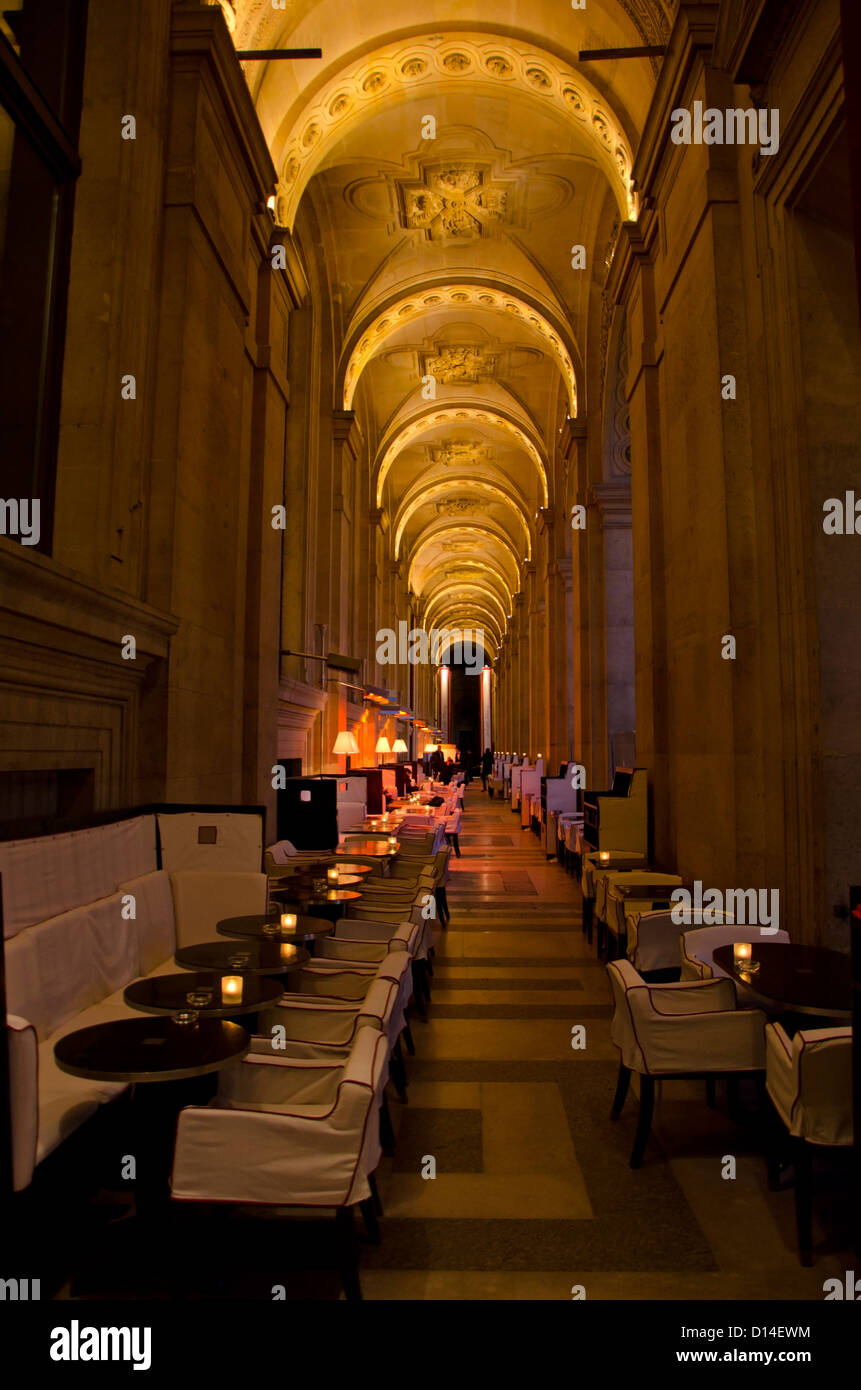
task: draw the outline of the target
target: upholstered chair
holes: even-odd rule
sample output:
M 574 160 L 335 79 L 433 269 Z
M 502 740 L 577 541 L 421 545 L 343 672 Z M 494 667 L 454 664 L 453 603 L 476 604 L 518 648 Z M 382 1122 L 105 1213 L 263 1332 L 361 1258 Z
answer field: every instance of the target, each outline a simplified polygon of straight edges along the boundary
M 657 971 L 667 981 L 680 979 L 680 938 L 687 929 L 673 920 L 673 910 L 664 908 L 632 915 L 626 918 L 627 934 L 627 956 L 636 969 L 647 978 L 657 979 Z M 698 928 L 702 926 L 702 911 L 690 911 L 691 926 Z M 690 975 L 685 978 L 706 978 L 704 975 Z
M 795 1173 L 795 1203 L 799 1258 L 802 1265 L 809 1266 L 812 1262 L 812 1156 L 814 1149 L 848 1148 L 853 1142 L 852 1075 L 852 1028 L 848 1026 L 797 1031 L 791 1039 L 778 1021 L 766 1026 L 766 1089 L 780 1124 L 769 1147 L 769 1186 L 775 1191 L 779 1181 L 780 1151 L 788 1136 Z
M 375 1222 L 370 1181 L 381 1155 L 378 1116 L 387 1069 L 388 1037 L 372 1027 L 359 1028 L 348 1056 L 321 1060 L 278 1059 L 276 1055 L 249 1053 L 240 1066 L 228 1069 L 213 1105 L 183 1108 L 178 1118 L 172 1177 L 172 1199 L 178 1202 L 231 1203 L 242 1205 L 334 1209 L 339 1233 L 339 1261 L 347 1299 L 361 1299 L 352 1217 L 354 1205 L 361 1204 L 371 1227 Z
M 640 1112 L 630 1163 L 631 1168 L 641 1167 L 651 1128 L 656 1080 L 733 1077 L 765 1071 L 764 1013 L 737 1009 L 733 983 L 726 979 L 658 984 L 648 984 L 629 962 L 619 960 L 607 965 L 614 998 L 611 1038 L 620 1052 L 620 1070 L 610 1118 L 620 1118 L 633 1070 L 640 1076 Z

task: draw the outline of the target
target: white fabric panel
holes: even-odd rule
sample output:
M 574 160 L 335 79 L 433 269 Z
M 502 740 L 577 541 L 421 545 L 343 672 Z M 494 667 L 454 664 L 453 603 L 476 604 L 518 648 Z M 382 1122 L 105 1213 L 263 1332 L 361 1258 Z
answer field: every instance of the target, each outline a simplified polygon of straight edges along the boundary
M 272 845 L 267 851 L 271 856 L 273 863 L 278 864 L 283 864 L 288 863 L 290 858 L 296 856 L 297 851 L 294 845 L 288 840 L 281 840 Z
M 367 801 L 367 777 L 352 777 L 338 780 L 336 793 L 338 809 L 343 803 L 352 802 L 357 802 L 364 805 Z
M 10 1014 L 18 1015 L 38 1029 L 42 1014 L 37 949 L 32 931 L 27 931 L 5 943 L 5 956 L 7 1007 Z
M 162 867 L 172 874 L 184 871 L 259 872 L 263 861 L 262 822 L 260 815 L 225 812 L 203 812 L 159 813 L 157 817 L 162 854 Z M 216 840 L 215 844 L 199 844 L 198 835 L 200 827 L 216 827 Z
M 89 912 L 92 958 L 92 973 L 96 1000 L 101 1000 L 137 977 L 140 973 L 139 962 L 138 931 L 136 921 L 123 918 L 122 894 L 117 893 L 111 897 L 90 905 Z
M 362 827 L 366 814 L 366 803 L 349 800 L 344 802 L 339 801 L 337 810 L 338 835 L 344 834 L 355 827 Z
M 34 944 L 39 997 L 36 1006 L 37 1017 L 30 1019 L 36 1026 L 41 1041 L 52 1033 L 66 1021 L 97 1001 L 99 997 L 94 976 L 89 908 L 83 908 L 56 917 L 31 928 L 28 933 Z
M 35 1030 L 27 1020 L 7 1013 L 7 1039 L 10 1075 L 10 1108 L 12 1137 L 13 1191 L 21 1191 L 30 1184 L 35 1164 L 38 1135 L 38 1063 L 37 1038 Z
M 176 929 L 176 940 L 179 947 L 218 939 L 216 925 L 218 921 L 232 916 L 262 914 L 266 911 L 268 896 L 268 882 L 266 874 L 251 872 L 213 872 L 185 871 L 170 873 Z
M 388 1039 L 373 1028 L 362 1028 L 342 1069 L 334 1106 L 295 1102 L 284 1107 L 284 1112 L 240 1109 L 186 1108 L 179 1115 L 172 1181 L 173 1197 L 182 1200 L 219 1200 L 281 1205 L 337 1206 L 355 1203 L 369 1196 L 368 1174 L 379 1164 L 380 1152 L 377 1112 L 387 1067 Z M 321 1064 L 289 1062 L 267 1067 L 268 1058 L 252 1056 L 241 1064 L 242 1071 L 314 1072 Z M 246 1160 L 250 1152 L 256 1157 L 253 1164 Z
M 169 874 L 163 870 L 159 870 L 119 884 L 119 892 L 123 895 L 132 895 L 135 899 L 135 920 L 138 948 L 138 962 L 135 968 L 135 975 L 147 975 L 166 960 L 171 960 L 176 949 L 176 937 L 173 901 Z
M 769 1024 L 766 1030 L 767 1058 L 767 1090 L 780 1116 L 792 1135 L 816 1144 L 832 1146 L 850 1145 L 853 1141 L 852 1092 L 852 1027 L 800 1030 L 791 1041 L 780 1024 Z
M 29 926 L 113 893 L 122 879 L 148 872 L 156 868 L 155 833 L 155 816 L 145 816 L 55 836 L 44 836 L 0 844 L 0 873 L 3 877 L 4 934 L 8 938 Z

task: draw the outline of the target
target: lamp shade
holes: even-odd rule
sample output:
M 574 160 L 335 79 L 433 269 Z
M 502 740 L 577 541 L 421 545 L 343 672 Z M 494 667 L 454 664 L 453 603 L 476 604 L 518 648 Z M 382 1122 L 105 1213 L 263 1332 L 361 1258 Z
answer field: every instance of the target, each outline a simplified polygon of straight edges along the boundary
M 353 756 L 358 755 L 360 751 L 359 746 L 354 734 L 348 731 L 340 731 L 337 736 L 333 750 L 333 754 Z
M 425 745 L 425 753 L 432 753 L 436 751 L 438 746 L 435 742 L 430 742 Z
M 394 743 L 391 751 L 395 753 L 404 753 L 408 752 L 408 748 L 407 744 L 403 738 L 397 738 Z
M 392 752 L 386 735 L 381 735 L 378 739 L 375 748 L 375 752 L 379 754 Z

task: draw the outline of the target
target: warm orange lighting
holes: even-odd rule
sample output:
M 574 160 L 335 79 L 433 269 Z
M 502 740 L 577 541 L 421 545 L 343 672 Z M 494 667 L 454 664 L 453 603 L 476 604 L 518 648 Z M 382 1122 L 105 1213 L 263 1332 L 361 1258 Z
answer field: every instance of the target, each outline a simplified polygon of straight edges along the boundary
M 296 914 L 291 912 L 289 913 L 282 913 L 280 919 L 280 925 L 282 930 L 292 931 L 296 929 L 298 919 Z

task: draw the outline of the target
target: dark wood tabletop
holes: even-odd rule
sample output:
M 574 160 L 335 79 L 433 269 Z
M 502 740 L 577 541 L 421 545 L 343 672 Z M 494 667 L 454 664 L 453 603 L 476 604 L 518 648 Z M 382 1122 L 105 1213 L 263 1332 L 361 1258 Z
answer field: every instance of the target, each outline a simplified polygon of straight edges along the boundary
M 330 934 L 333 930 L 333 925 L 310 915 L 296 913 L 297 920 L 295 928 L 280 927 L 281 909 L 276 912 L 267 914 L 240 916 L 223 919 L 216 923 L 216 931 L 221 935 L 240 938 L 249 937 L 277 942 L 299 942 L 315 940 Z
M 388 843 L 388 837 L 384 835 L 379 838 L 371 838 L 363 837 L 352 843 L 336 851 L 336 855 L 340 858 L 351 857 L 395 857 L 399 852 L 399 848 L 391 848 Z
M 133 982 L 124 989 L 124 999 L 131 1007 L 150 1014 L 170 1014 L 183 1010 L 196 1010 L 202 1017 L 224 1018 L 254 1012 L 278 1000 L 283 992 L 283 985 L 276 979 L 264 975 L 243 977 L 242 1001 L 223 998 L 220 975 L 201 972 L 183 972 L 175 974 L 151 977 Z M 206 1004 L 188 996 L 202 995 L 205 991 L 211 994 L 211 1001 Z M 310 958 L 307 951 L 298 951 L 296 961 L 297 966 Z
M 189 970 L 228 975 L 280 974 L 293 968 L 292 961 L 286 961 L 281 952 L 282 942 L 277 938 L 262 938 L 256 939 L 214 941 L 194 944 L 179 948 L 174 955 L 175 963 Z
M 78 1077 L 117 1082 L 159 1082 L 199 1076 L 218 1070 L 232 1060 L 245 1056 L 250 1046 L 250 1034 L 238 1024 L 214 1018 L 200 1018 L 192 1024 L 180 1024 L 169 1018 L 143 1017 L 98 1024 L 67 1034 L 54 1045 L 56 1064 L 63 1071 Z
M 713 960 L 739 987 L 763 1000 L 773 1008 L 782 1008 L 789 1012 L 837 1018 L 851 1018 L 851 968 L 849 956 L 830 949 L 783 942 L 772 942 L 760 937 L 757 927 L 751 929 L 752 957 L 760 966 L 755 972 L 739 974 L 735 969 L 732 943 L 718 947 L 713 952 Z

